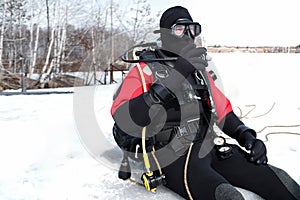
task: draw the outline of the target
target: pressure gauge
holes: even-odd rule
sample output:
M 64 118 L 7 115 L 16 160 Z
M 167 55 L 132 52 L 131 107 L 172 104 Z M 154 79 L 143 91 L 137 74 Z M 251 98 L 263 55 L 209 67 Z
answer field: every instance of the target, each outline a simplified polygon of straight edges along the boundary
M 231 157 L 232 153 L 232 148 L 228 143 L 227 145 L 226 141 L 224 137 L 219 136 L 214 139 L 214 143 L 216 146 L 217 151 L 217 155 L 222 159 L 226 159 Z
M 217 146 L 221 146 L 225 144 L 225 138 L 220 136 L 216 137 L 214 140 L 214 144 Z

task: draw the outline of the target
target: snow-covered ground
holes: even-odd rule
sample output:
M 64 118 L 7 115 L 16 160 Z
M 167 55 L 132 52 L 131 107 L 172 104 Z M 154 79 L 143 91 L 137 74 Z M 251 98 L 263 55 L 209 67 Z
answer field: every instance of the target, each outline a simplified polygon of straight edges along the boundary
M 74 91 L 74 94 L 25 95 L 5 96 L 0 96 L 0 199 L 52 199 L 84 200 L 93 199 L 183 199 L 164 187 L 159 188 L 156 194 L 149 193 L 143 188 L 128 181 L 118 180 L 117 173 L 121 156 L 113 141 L 111 130 L 113 122 L 110 116 L 110 106 L 112 102 L 112 95 L 117 84 L 103 86 L 55 89 L 61 91 Z M 233 53 L 231 54 L 211 54 L 221 77 L 225 93 L 231 101 L 237 114 L 243 117 L 244 123 L 259 132 L 257 136 L 263 140 L 269 139 L 266 143 L 268 150 L 269 163 L 284 169 L 300 184 L 300 97 L 298 93 L 298 88 L 300 84 L 300 54 L 243 54 Z

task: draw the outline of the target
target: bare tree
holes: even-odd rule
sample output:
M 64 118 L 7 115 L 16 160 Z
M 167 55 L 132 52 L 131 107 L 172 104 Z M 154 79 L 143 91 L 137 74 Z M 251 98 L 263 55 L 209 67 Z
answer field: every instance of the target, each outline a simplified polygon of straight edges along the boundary
M 46 2 L 46 8 L 47 22 L 47 43 L 49 43 L 49 41 L 50 35 L 49 37 L 50 29 L 50 23 L 49 8 L 49 0 L 45 0 Z
M 50 79 L 54 72 L 54 74 L 58 74 L 62 71 L 61 69 L 62 55 L 64 51 L 66 39 L 67 20 L 68 12 L 68 6 L 65 0 L 64 2 L 63 10 L 61 8 L 60 0 L 56 0 L 55 3 L 54 10 L 53 25 L 51 29 L 51 36 L 49 40 L 49 42 L 46 59 L 40 75 L 39 81 L 43 84 L 50 80 Z
M 47 4 L 47 2 L 36 0 L 29 0 L 28 6 L 27 10 L 29 11 L 30 20 L 29 21 L 29 33 L 28 50 L 27 57 L 29 65 L 28 69 L 29 73 L 28 77 L 30 77 L 31 78 L 33 74 L 38 67 L 37 64 L 38 54 L 38 50 L 39 46 L 42 41 L 40 40 L 46 41 L 45 43 L 47 44 L 47 37 L 40 36 L 41 30 L 41 24 L 46 20 L 44 19 L 48 16 L 44 16 L 44 12 L 45 13 L 47 8 L 46 8 L 45 4 Z
M 128 32 L 129 36 L 133 42 L 134 43 L 140 42 L 145 40 L 145 39 L 149 33 L 152 33 L 154 27 L 156 27 L 158 16 L 160 15 L 160 11 L 154 15 L 151 12 L 151 7 L 147 0 L 134 0 L 133 4 L 129 6 L 129 10 L 125 10 L 124 12 L 120 12 L 116 13 L 116 16 L 122 28 L 123 29 Z
M 135 8 L 122 10 L 124 7 L 119 5 L 117 0 L 108 0 L 104 1 L 92 0 L 73 0 L 72 2 L 57 0 L 4 0 L 0 5 L 0 66 L 5 65 L 5 67 L 15 73 L 19 73 L 18 67 L 20 66 L 19 53 L 24 53 L 29 69 L 29 77 L 36 73 L 39 75 L 38 81 L 42 88 L 47 82 L 53 78 L 61 77 L 64 72 L 78 69 L 82 66 L 87 66 L 87 71 L 91 72 L 86 84 L 97 84 L 102 71 L 109 67 L 127 48 L 138 40 L 142 40 L 147 33 L 147 24 L 151 24 L 150 7 L 147 7 L 147 0 L 136 0 L 134 4 L 127 6 Z
M 52 50 L 55 38 L 56 29 L 58 18 L 58 12 L 59 0 L 55 2 L 54 11 L 54 24 L 51 31 L 51 36 L 48 47 L 47 54 L 44 65 L 42 69 L 41 73 L 39 77 L 39 81 L 42 85 L 42 87 L 48 81 L 50 77 L 49 77 L 52 71 L 53 65 L 52 61 L 50 57 L 53 49 Z
M 9 0 L 4 0 L 4 1 L 0 6 L 1 6 L 2 16 L 1 15 L 2 19 L 1 22 L 0 26 L 1 25 L 0 42 L 0 70 L 3 66 L 2 60 L 3 50 L 3 46 L 4 38 L 5 28 L 6 24 L 5 26 L 6 19 L 7 1 Z

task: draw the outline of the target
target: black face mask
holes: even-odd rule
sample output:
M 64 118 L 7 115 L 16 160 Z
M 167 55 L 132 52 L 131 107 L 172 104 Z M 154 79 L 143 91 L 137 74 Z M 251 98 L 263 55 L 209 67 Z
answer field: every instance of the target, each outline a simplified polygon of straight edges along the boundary
M 183 47 L 185 47 L 187 44 L 195 42 L 194 41 L 194 39 L 193 39 L 187 35 L 184 35 L 181 37 L 176 36 L 171 33 L 171 30 L 168 29 L 162 32 L 161 33 L 161 38 L 162 46 L 163 50 L 166 50 L 170 52 L 174 53 L 178 55 Z

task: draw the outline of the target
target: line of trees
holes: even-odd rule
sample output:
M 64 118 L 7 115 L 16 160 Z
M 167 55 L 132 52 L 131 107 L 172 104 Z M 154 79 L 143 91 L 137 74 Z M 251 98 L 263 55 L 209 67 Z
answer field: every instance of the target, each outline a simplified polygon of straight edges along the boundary
M 3 0 L 0 4 L 0 71 L 9 74 L 17 75 L 21 74 L 21 63 L 24 63 L 25 75 L 28 78 L 35 78 L 39 87 L 43 87 L 54 77 L 60 76 L 66 72 L 75 71 L 91 71 L 93 75 L 92 83 L 96 83 L 97 75 L 96 71 L 102 71 L 110 66 L 110 63 L 118 58 L 124 50 L 136 43 L 145 39 L 148 34 L 152 32 L 154 26 L 158 24 L 157 20 L 159 13 L 152 15 L 150 4 L 145 0 L 135 0 L 130 5 L 126 5 L 126 1 L 108 0 L 104 1 L 90 0 L 74 0 L 70 1 L 58 0 Z

